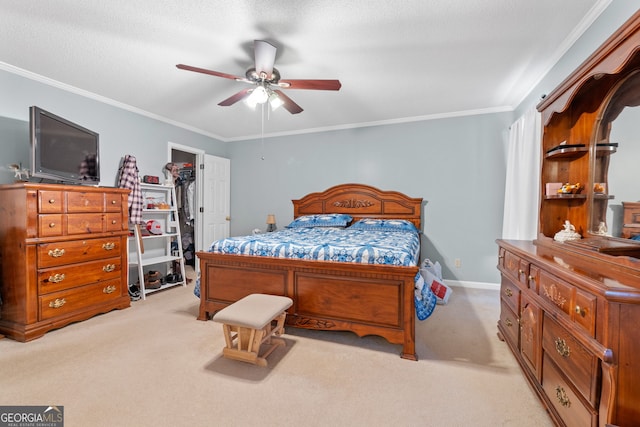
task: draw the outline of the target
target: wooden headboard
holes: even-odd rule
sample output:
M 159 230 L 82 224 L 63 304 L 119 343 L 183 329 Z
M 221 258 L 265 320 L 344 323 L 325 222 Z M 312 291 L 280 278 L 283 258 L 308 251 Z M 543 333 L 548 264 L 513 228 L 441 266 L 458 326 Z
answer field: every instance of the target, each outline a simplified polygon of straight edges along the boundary
M 368 185 L 348 183 L 335 186 L 321 192 L 311 193 L 298 200 L 292 200 L 294 207 L 294 219 L 303 215 L 330 213 L 345 213 L 353 217 L 353 222 L 365 218 L 396 219 L 402 219 L 410 221 L 421 231 L 421 218 L 422 198 L 412 198 L 395 191 L 384 191 Z

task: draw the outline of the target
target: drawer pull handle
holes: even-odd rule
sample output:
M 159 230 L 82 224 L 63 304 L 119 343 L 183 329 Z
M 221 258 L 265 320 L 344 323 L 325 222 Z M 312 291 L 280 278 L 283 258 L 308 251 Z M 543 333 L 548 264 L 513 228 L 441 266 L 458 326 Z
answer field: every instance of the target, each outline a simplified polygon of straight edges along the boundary
M 65 249 L 61 249 L 55 248 L 56 249 L 49 250 L 48 253 L 49 256 L 56 258 L 63 256 L 65 253 Z
M 583 317 L 585 317 L 587 314 L 587 309 L 576 305 L 575 309 L 575 313 Z
M 113 250 L 115 247 L 115 243 L 111 242 L 107 242 L 109 243 L 104 243 L 102 246 L 103 249 L 109 251 L 109 250 Z
M 513 324 L 511 320 L 507 318 L 505 321 L 506 326 L 509 327 L 513 326 Z
M 57 224 L 53 222 L 49 224 L 49 228 L 54 228 L 56 225 Z
M 116 220 L 112 220 L 111 222 L 114 226 L 117 222 Z
M 565 391 L 562 387 L 558 385 L 556 388 L 556 396 L 561 405 L 567 408 L 571 407 L 571 402 Z
M 59 299 L 55 299 L 54 301 L 50 301 L 49 306 L 51 308 L 52 308 L 56 309 L 62 307 L 65 303 L 66 305 L 66 300 L 63 298 Z
M 116 268 L 115 264 L 108 264 L 104 266 L 103 267 L 103 271 L 106 272 L 111 272 L 115 270 Z
M 62 282 L 65 278 L 65 274 L 61 274 L 57 273 L 49 277 L 48 281 L 52 283 L 57 283 Z
M 108 285 L 103 289 L 103 293 L 108 294 L 110 294 L 116 291 L 116 286 L 114 285 Z
M 55 199 L 49 199 L 48 202 L 49 204 L 53 204 L 57 202 L 56 201 Z
M 113 200 L 111 201 L 112 205 L 114 205 L 118 202 L 115 200 Z
M 510 288 L 506 288 L 508 289 L 505 289 L 505 294 L 507 297 L 511 297 L 513 296 L 513 292 Z
M 565 340 L 558 337 L 555 341 L 555 346 L 557 351 L 561 356 L 565 357 L 569 357 L 571 352 L 569 347 Z

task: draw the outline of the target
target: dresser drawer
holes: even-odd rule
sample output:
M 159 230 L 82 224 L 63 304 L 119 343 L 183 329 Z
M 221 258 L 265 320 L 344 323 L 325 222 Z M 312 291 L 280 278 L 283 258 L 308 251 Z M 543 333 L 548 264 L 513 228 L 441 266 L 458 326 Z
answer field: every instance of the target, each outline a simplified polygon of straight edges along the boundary
M 52 237 L 66 235 L 72 235 L 98 233 L 104 232 L 103 227 L 103 213 L 95 213 L 93 214 L 47 214 L 38 216 L 38 237 Z M 120 224 L 116 229 L 111 231 L 120 230 Z
M 120 194 L 105 194 L 105 212 L 121 212 L 122 204 L 122 198 Z
M 514 312 L 518 313 L 520 310 L 520 298 L 521 292 L 518 286 L 514 284 L 509 280 L 503 277 L 501 280 L 501 298 Z
M 64 214 L 46 214 L 38 216 L 38 237 L 49 237 L 62 236 L 64 231 L 63 228 L 63 222 Z
M 517 349 L 519 346 L 519 323 L 518 318 L 515 313 L 511 310 L 507 304 L 502 299 L 501 303 L 500 322 L 506 335 L 504 338 L 511 344 L 512 348 Z
M 595 325 L 597 300 L 595 296 L 576 289 L 575 302 L 573 305 L 573 320 L 585 329 L 593 338 L 595 335 Z
M 39 296 L 39 316 L 40 320 L 45 320 L 79 311 L 92 306 L 107 302 L 110 300 L 120 298 L 122 294 L 122 286 L 119 280 L 95 283 L 65 291 Z
M 71 213 L 80 212 L 104 212 L 105 208 L 104 201 L 105 197 L 104 193 L 85 192 L 75 191 L 70 191 L 66 193 L 67 203 L 67 212 Z
M 504 268 L 507 273 L 516 281 L 526 285 L 528 272 L 529 267 L 527 262 L 523 260 L 519 257 L 508 251 L 505 251 L 504 256 Z
M 63 203 L 63 192 L 55 190 L 39 190 L 38 193 L 38 213 L 62 213 L 64 208 Z
M 593 404 L 595 404 L 597 393 L 595 381 L 598 375 L 598 359 L 587 351 L 568 331 L 547 315 L 545 315 L 544 321 L 542 347 L 549 358 L 553 360 L 558 367 L 568 378 L 582 395 L 586 399 Z
M 563 378 L 558 369 L 545 353 L 543 364 L 542 386 L 547 396 L 567 427 L 585 427 L 597 425 L 597 414 L 595 410 L 583 402 L 572 388 L 570 384 Z
M 596 297 L 580 290 L 574 286 L 542 270 L 539 274 L 540 283 L 538 293 L 557 307 L 573 321 L 579 325 L 593 337 L 595 336 L 595 326 L 597 299 Z
M 121 258 L 111 258 L 103 260 L 92 261 L 81 264 L 74 264 L 44 269 L 38 271 L 38 290 L 39 294 L 45 294 L 75 287 L 93 282 L 119 278 L 121 273 Z
M 67 235 L 87 234 L 96 233 L 103 233 L 103 214 L 99 213 L 93 214 L 70 214 L 66 215 Z
M 539 289 L 539 295 L 548 300 L 560 310 L 569 316 L 571 315 L 572 295 L 574 290 L 573 286 L 542 270 L 539 275 L 540 280 Z
M 530 265 L 529 269 L 528 282 L 528 287 L 537 293 L 539 288 L 540 274 L 540 268 L 534 265 Z
M 107 213 L 105 216 L 105 231 L 121 231 L 123 228 L 122 219 L 122 215 L 119 213 Z
M 102 238 L 100 239 L 89 239 L 42 244 L 37 245 L 37 262 L 38 268 L 43 268 L 83 262 L 111 257 L 120 253 L 121 249 L 121 243 L 120 238 Z

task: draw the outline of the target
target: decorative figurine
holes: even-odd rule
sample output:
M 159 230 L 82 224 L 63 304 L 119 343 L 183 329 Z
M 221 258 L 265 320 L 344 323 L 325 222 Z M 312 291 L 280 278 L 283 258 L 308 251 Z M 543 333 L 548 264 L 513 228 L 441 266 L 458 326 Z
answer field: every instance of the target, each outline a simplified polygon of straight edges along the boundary
M 608 231 L 606 224 L 604 221 L 601 221 L 598 226 L 597 230 L 595 233 L 595 234 L 600 235 L 607 235 L 607 231 Z
M 554 240 L 561 242 L 572 240 L 576 240 L 581 239 L 581 235 L 575 231 L 575 226 L 572 225 L 569 220 L 566 220 L 564 224 L 564 229 L 556 233 L 554 237 Z
M 29 176 L 29 172 L 27 169 L 23 169 L 21 164 L 10 164 L 9 166 L 8 164 L 8 169 L 14 172 L 14 177 L 18 183 L 20 181 L 24 181 L 28 180 Z
M 580 193 L 582 189 L 582 185 L 579 183 L 574 184 L 566 183 L 558 190 L 558 193 L 563 194 L 576 194 Z

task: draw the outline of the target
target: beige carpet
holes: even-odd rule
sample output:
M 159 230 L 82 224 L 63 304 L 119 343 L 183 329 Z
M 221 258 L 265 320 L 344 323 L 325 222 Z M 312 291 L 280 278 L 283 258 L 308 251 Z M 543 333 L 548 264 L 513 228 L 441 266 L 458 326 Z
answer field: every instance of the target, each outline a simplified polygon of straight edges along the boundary
M 416 326 L 417 352 L 421 361 L 413 362 L 398 358 L 400 347 L 377 337 L 360 338 L 350 333 L 287 329 L 286 348 L 278 348 L 269 358 L 269 367 L 263 368 L 221 358 L 224 341 L 219 323 L 196 321 L 198 303 L 191 283 L 187 288 L 179 287 L 148 296 L 147 300 L 132 303 L 131 308 L 102 315 L 49 333 L 44 337 L 28 343 L 19 343 L 6 338 L 0 341 L 0 405 L 64 405 L 66 427 L 89 426 L 390 426 L 552 426 L 550 419 L 525 381 L 513 357 L 496 336 L 496 321 L 499 316 L 498 291 L 456 287 L 448 305 L 437 307 L 432 317 Z

